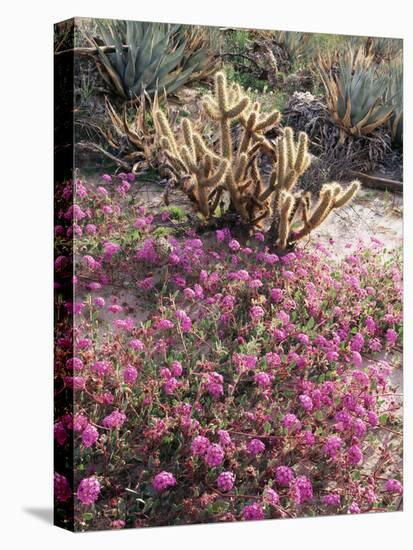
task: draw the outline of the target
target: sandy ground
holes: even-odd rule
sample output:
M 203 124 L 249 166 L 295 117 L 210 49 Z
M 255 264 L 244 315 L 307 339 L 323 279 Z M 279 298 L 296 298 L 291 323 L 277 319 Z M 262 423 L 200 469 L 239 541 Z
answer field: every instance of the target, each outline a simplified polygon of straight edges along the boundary
M 317 238 L 328 243 L 332 238 L 334 242 L 334 251 L 338 257 L 346 254 L 346 243 L 354 243 L 360 239 L 367 243 L 372 236 L 383 242 L 388 250 L 402 246 L 403 242 L 402 197 L 399 195 L 363 188 L 351 205 L 347 206 L 332 214 L 312 235 L 312 241 Z

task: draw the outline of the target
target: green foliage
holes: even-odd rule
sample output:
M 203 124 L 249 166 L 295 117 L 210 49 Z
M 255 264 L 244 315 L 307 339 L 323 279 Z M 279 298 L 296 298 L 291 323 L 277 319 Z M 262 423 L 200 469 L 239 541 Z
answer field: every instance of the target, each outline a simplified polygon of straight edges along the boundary
M 169 206 L 162 211 L 164 211 L 169 213 L 171 219 L 178 221 L 184 221 L 187 217 L 185 210 L 181 207 L 173 205 Z
M 229 29 L 225 34 L 225 41 L 227 49 L 232 49 L 236 51 L 245 49 L 249 39 L 249 35 L 250 31 L 242 29 Z
M 257 90 L 262 92 L 267 85 L 268 87 L 268 82 L 257 78 L 252 73 L 236 69 L 231 65 L 227 65 L 227 77 L 229 82 L 240 84 L 243 88 Z M 246 62 L 246 67 L 248 67 L 248 62 Z
M 159 91 L 169 93 L 173 92 L 193 78 L 207 70 L 212 58 L 207 38 L 207 31 L 195 29 L 189 30 L 180 25 L 176 25 L 130 21 L 104 21 L 97 24 L 105 46 L 116 48 L 114 53 L 104 52 L 91 37 L 90 41 L 97 47 L 97 62 L 102 75 L 115 93 L 125 99 L 133 99 L 145 92 L 152 95 Z

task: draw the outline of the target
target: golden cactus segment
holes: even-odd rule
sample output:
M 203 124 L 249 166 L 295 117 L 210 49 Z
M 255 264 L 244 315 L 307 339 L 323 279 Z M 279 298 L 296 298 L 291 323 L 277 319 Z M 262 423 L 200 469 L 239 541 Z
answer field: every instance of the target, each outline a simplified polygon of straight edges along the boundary
M 334 208 L 339 208 L 344 206 L 352 200 L 360 188 L 360 181 L 354 180 L 347 189 L 340 194 L 334 201 Z
M 294 203 L 294 197 L 289 193 L 283 190 L 280 195 L 279 206 L 280 210 L 279 229 L 279 233 L 278 237 L 277 246 L 281 249 L 285 249 L 287 245 L 288 238 L 290 231 L 290 218 Z
M 295 146 L 293 136 L 293 132 L 292 128 L 286 127 L 284 135 L 284 139 L 282 139 L 283 147 L 282 154 L 286 155 L 286 161 L 285 163 L 288 168 L 291 169 L 295 166 L 296 153 Z
M 300 175 L 306 170 L 308 166 L 307 162 L 309 162 L 308 147 L 308 136 L 304 132 L 300 132 L 298 141 L 298 145 L 296 157 L 294 167 L 295 171 Z
M 162 132 L 162 135 L 168 139 L 171 150 L 172 153 L 178 156 L 178 152 L 175 138 L 168 121 L 164 113 L 160 110 L 155 113 L 156 120 Z
M 184 118 L 182 122 L 182 128 L 183 132 L 184 140 L 192 156 L 196 155 L 195 154 L 194 144 L 193 139 L 193 134 L 191 125 L 188 119 Z
M 280 112 L 276 110 L 271 113 L 255 126 L 255 130 L 256 132 L 260 131 L 267 130 L 276 125 L 280 122 L 281 116 Z

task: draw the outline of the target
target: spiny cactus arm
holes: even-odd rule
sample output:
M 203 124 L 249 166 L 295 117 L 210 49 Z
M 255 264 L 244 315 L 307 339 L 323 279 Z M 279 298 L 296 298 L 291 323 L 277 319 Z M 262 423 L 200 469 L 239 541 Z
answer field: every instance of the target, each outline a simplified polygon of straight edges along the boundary
M 287 153 L 286 140 L 280 139 L 277 143 L 277 148 L 278 158 L 276 167 L 277 171 L 277 181 L 281 188 L 283 188 L 285 179 L 287 160 Z
M 299 208 L 302 203 L 301 198 L 302 200 L 302 192 L 298 192 L 293 195 L 294 197 L 294 204 L 292 209 L 291 209 L 289 221 L 291 226 L 293 222 L 295 216 Z
M 296 149 L 295 147 L 292 128 L 288 127 L 284 131 L 284 136 L 280 139 L 283 143 L 282 152 L 286 157 L 285 161 L 284 161 L 288 171 L 292 169 L 295 165 L 296 153 Z
M 288 172 L 288 173 L 285 178 L 283 184 L 283 188 L 289 191 L 293 188 L 296 182 L 297 182 L 298 176 L 297 172 L 293 169 Z
M 277 150 L 275 144 L 270 140 L 262 136 L 262 140 L 258 143 L 253 144 L 264 152 L 273 162 L 276 162 L 277 156 Z
M 221 161 L 221 157 L 220 157 L 211 149 L 208 146 L 200 134 L 196 132 L 193 132 L 193 140 L 196 154 L 198 158 L 199 158 L 206 154 L 210 155 L 215 163 L 219 163 Z
M 223 159 L 214 174 L 210 175 L 207 178 L 203 179 L 201 185 L 207 187 L 215 187 L 221 182 L 225 175 L 228 168 L 228 161 L 225 159 Z
M 252 186 L 253 182 L 251 179 L 249 179 L 238 185 L 238 189 L 241 194 L 241 199 L 244 195 L 244 194 L 248 189 L 248 188 Z
M 204 180 L 209 177 L 212 170 L 212 159 L 210 155 L 209 154 L 205 154 L 201 160 L 201 167 L 202 167 L 201 171 L 202 179 Z
M 254 134 L 253 138 L 255 141 L 254 145 L 253 145 L 249 148 L 247 152 L 250 157 L 251 157 L 257 153 L 260 149 L 264 149 L 268 152 L 269 145 L 268 144 L 269 142 L 262 136 L 260 136 L 256 134 Z
M 321 225 L 332 211 L 334 203 L 335 190 L 333 185 L 328 184 L 323 186 L 322 190 L 321 190 L 319 203 L 316 208 L 311 215 L 310 219 L 310 223 L 313 229 Z
M 303 226 L 308 226 L 309 224 L 309 216 L 311 205 L 311 195 L 310 193 L 306 193 L 301 197 L 302 213 Z
M 264 149 L 270 156 L 274 156 L 274 148 L 271 144 L 262 133 L 280 121 L 280 115 L 278 111 L 275 111 L 271 113 L 262 120 L 259 120 L 259 103 L 257 108 L 255 103 L 247 117 L 241 113 L 239 120 L 244 128 L 243 138 L 240 143 L 239 152 L 247 152 L 252 154 L 259 149 Z M 250 148 L 251 142 L 255 144 Z
M 211 99 L 207 99 L 207 104 L 209 101 L 210 107 L 213 107 L 212 111 L 219 111 L 222 118 L 230 119 L 238 117 L 245 110 L 249 103 L 249 99 L 247 95 L 242 95 L 241 91 L 239 87 L 228 87 L 225 74 L 221 72 L 218 72 L 215 77 L 215 102 L 211 101 Z
M 229 193 L 231 202 L 235 209 L 241 216 L 244 221 L 248 221 L 248 215 L 241 197 L 240 192 L 235 182 L 232 170 L 228 169 L 226 172 L 224 182 L 225 186 Z
M 158 123 L 161 133 L 161 135 L 167 138 L 169 142 L 170 146 L 170 152 L 179 158 L 179 154 L 177 144 L 175 138 L 168 121 L 164 113 L 160 110 L 155 112 L 156 122 Z
M 203 107 L 206 113 L 212 120 L 216 121 L 220 121 L 222 117 L 221 113 L 218 107 L 215 102 L 210 98 L 208 97 L 204 99 L 203 103 Z
M 294 236 L 295 241 L 299 240 L 309 234 L 325 220 L 332 210 L 333 206 L 333 188 L 328 184 L 323 186 L 317 206 L 315 208 L 308 218 L 308 210 L 303 209 L 303 213 L 305 212 L 305 216 L 303 215 L 303 226 Z
M 233 118 L 237 118 L 245 109 L 248 106 L 249 102 L 249 97 L 245 96 L 242 98 L 230 108 L 225 111 L 224 113 L 226 118 L 233 119 Z
M 222 117 L 228 109 L 228 102 L 226 84 L 226 78 L 224 73 L 218 72 L 215 78 L 215 92 L 216 100 Z
M 249 115 L 244 124 L 243 134 L 238 151 L 239 155 L 248 151 L 252 138 L 257 120 L 257 115 L 256 111 L 251 111 Z
M 254 197 L 258 200 L 262 202 L 260 198 L 264 190 L 264 187 L 260 171 L 258 167 L 257 160 L 255 157 L 253 161 L 250 165 L 249 172 L 252 179 L 254 183 Z
M 196 198 L 198 206 L 199 209 L 203 216 L 208 219 L 210 215 L 210 212 L 208 198 L 208 192 L 206 187 L 201 185 L 200 184 L 198 180 L 197 184 L 196 193 Z
M 185 173 L 189 172 L 188 168 L 183 161 L 179 158 L 174 156 L 167 148 L 168 147 L 163 146 L 165 155 L 171 164 L 176 176 L 179 176 L 181 172 Z
M 238 159 L 234 170 L 234 177 L 235 181 L 237 184 L 242 181 L 245 177 L 245 175 L 248 163 L 248 155 L 245 153 L 241 153 L 241 154 Z
M 308 137 L 306 133 L 300 132 L 298 140 L 297 152 L 294 165 L 294 169 L 298 175 L 302 175 L 308 167 L 310 162 L 310 158 L 308 154 Z
M 268 187 L 264 190 L 259 198 L 261 201 L 265 201 L 270 195 L 276 191 L 279 186 L 279 184 L 277 180 L 277 168 L 275 167 L 272 171 L 269 178 Z
M 221 156 L 231 161 L 233 154 L 233 145 L 230 128 L 230 123 L 228 118 L 222 118 L 220 124 L 220 134 Z
M 351 201 L 360 189 L 360 181 L 354 180 L 346 190 L 341 192 L 335 199 L 333 206 L 335 208 L 339 208 L 345 205 Z
M 275 110 L 274 111 L 267 115 L 263 120 L 259 121 L 255 127 L 255 132 L 261 132 L 267 130 L 268 130 L 277 124 L 278 124 L 281 118 L 279 111 Z
M 290 231 L 290 224 L 289 220 L 294 203 L 294 197 L 288 192 L 283 189 L 280 195 L 279 206 L 279 215 L 278 234 L 278 238 L 276 246 L 282 250 L 286 248 Z
M 187 166 L 189 171 L 198 177 L 199 171 L 199 169 L 195 158 L 192 156 L 190 151 L 186 145 L 184 145 L 180 147 L 180 154 L 184 162 Z
M 193 131 L 192 126 L 190 122 L 187 118 L 184 118 L 181 125 L 185 143 L 188 148 L 189 151 L 192 158 L 196 159 L 196 152 L 194 144 L 193 135 Z
M 242 94 L 242 92 L 241 88 L 239 84 L 234 83 L 229 89 L 228 94 L 228 99 L 230 104 L 237 102 L 240 98 Z

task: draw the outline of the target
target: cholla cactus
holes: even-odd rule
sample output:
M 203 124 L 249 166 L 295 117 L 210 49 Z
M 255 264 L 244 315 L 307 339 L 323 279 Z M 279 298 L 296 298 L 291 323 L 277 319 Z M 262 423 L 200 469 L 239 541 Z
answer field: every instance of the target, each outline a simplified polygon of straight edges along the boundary
M 216 73 L 214 95 L 206 98 L 202 104 L 208 117 L 220 126 L 220 143 L 216 152 L 193 127 L 187 117 L 181 122 L 182 144 L 177 141 L 166 117 L 162 111 L 156 110 L 155 117 L 161 145 L 176 177 L 182 182 L 183 189 L 193 201 L 206 219 L 214 215 L 224 192 L 229 198 L 229 210 L 237 212 L 243 223 L 251 227 L 269 230 L 278 248 L 283 249 L 307 235 L 325 220 L 334 209 L 343 206 L 352 199 L 360 185 L 356 181 L 345 191 L 336 183 L 324 185 L 317 204 L 313 207 L 310 194 L 293 193 L 294 186 L 310 164 L 307 135 L 302 132 L 295 143 L 292 128 L 286 128 L 283 135 L 274 143 L 265 137 L 266 132 L 279 123 L 280 113 L 275 110 L 267 114 L 261 114 L 259 102 L 252 103 L 238 85 L 227 86 L 224 73 Z M 263 152 L 273 161 L 273 168 L 267 182 L 263 179 L 259 167 L 259 157 Z M 243 128 L 239 144 L 235 147 L 230 125 L 235 121 Z M 295 218 L 301 213 L 300 226 L 295 230 Z
M 271 231 L 276 234 L 278 248 L 285 249 L 288 244 L 295 242 L 306 236 L 323 222 L 334 209 L 344 206 L 351 201 L 359 189 L 360 185 L 358 181 L 353 181 L 345 191 L 338 183 L 325 184 L 321 189 L 318 202 L 313 208 L 311 196 L 308 192 L 304 194 L 300 192 L 292 194 L 292 190 L 299 178 L 309 166 L 311 161 L 308 152 L 308 137 L 304 132 L 300 132 L 297 143 L 295 143 L 292 128 L 286 128 L 283 137 L 278 140 L 276 145 L 277 153 L 277 162 L 271 173 L 268 186 L 259 199 L 263 200 L 268 196 L 272 195 L 272 211 L 273 217 Z M 297 231 L 293 231 L 294 218 L 301 212 L 301 224 Z
M 215 78 L 215 95 L 205 99 L 203 105 L 207 116 L 218 123 L 220 128 L 220 146 L 218 152 L 213 151 L 200 134 L 194 130 L 188 119 L 183 119 L 181 126 L 184 144 L 179 146 L 166 118 L 160 110 L 156 112 L 156 120 L 160 135 L 160 143 L 177 176 L 191 175 L 190 183 L 184 185 L 184 190 L 197 205 L 201 213 L 207 218 L 214 214 L 223 192 L 227 190 L 230 200 L 230 209 L 235 210 L 246 224 L 257 223 L 256 216 L 261 210 L 267 211 L 266 205 L 257 199 L 263 189 L 261 177 L 255 160 L 260 149 L 273 153 L 274 147 L 265 137 L 264 132 L 279 122 L 280 114 L 276 110 L 268 114 L 260 114 L 260 106 L 258 102 L 251 105 L 249 99 L 238 85 L 227 86 L 225 75 L 218 72 Z M 243 135 L 235 152 L 231 129 L 232 120 L 238 121 L 243 127 Z

